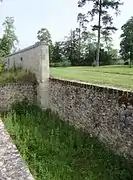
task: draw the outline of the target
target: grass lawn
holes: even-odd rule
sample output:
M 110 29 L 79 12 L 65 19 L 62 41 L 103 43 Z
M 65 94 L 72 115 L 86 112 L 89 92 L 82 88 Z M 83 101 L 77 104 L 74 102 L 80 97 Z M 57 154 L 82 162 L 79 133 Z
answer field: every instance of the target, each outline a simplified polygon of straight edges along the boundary
M 22 156 L 29 166 L 30 169 L 36 180 L 132 180 L 133 176 L 133 164 L 130 163 L 123 158 L 113 154 L 113 153 L 104 147 L 104 145 L 98 142 L 96 138 L 93 138 L 88 135 L 76 130 L 72 127 L 66 124 L 59 119 L 57 115 L 51 113 L 49 110 L 43 111 L 39 108 L 35 106 L 19 104 L 20 105 L 15 106 L 14 110 L 7 115 L 3 120 L 5 125 L 18 148 Z
M 129 68 L 128 66 L 105 66 L 101 67 L 69 67 L 51 68 L 50 74 L 51 72 L 51 76 L 61 78 L 72 80 L 77 80 L 91 83 L 95 84 L 99 84 L 103 85 L 112 86 L 114 87 L 126 89 L 133 90 L 133 68 Z

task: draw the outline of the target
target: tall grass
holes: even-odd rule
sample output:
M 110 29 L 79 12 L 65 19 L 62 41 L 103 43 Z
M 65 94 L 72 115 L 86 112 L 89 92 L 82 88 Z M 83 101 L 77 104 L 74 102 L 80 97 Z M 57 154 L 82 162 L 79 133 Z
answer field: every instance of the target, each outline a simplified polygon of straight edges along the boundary
M 0 72 L 0 81 L 1 85 L 3 83 L 10 83 L 25 82 L 23 83 L 30 82 L 35 82 L 36 84 L 36 78 L 34 74 L 27 70 L 21 69 L 12 69 L 8 70 Z
M 123 158 L 113 154 L 113 153 L 106 148 L 95 138 L 90 137 L 89 135 L 79 131 L 70 126 L 59 119 L 58 115 L 54 114 L 49 110 L 42 111 L 40 108 L 34 105 L 25 104 L 21 103 L 14 106 L 12 111 L 6 115 L 3 119 L 5 125 L 18 148 L 22 156 L 27 163 L 30 169 L 36 180 L 133 180 L 133 164 L 132 164 Z

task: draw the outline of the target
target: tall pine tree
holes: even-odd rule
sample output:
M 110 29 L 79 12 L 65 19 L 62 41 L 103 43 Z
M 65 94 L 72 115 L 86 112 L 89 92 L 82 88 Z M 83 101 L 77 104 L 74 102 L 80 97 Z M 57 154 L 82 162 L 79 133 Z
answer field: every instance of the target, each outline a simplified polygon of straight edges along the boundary
M 114 16 L 115 15 L 118 15 L 120 13 L 119 8 L 119 6 L 123 4 L 121 1 L 122 0 L 79 0 L 78 3 L 78 7 L 84 7 L 86 5 L 90 6 L 91 3 L 92 5 L 92 9 L 87 12 L 89 22 L 93 21 L 96 16 L 98 19 L 98 23 L 93 25 L 92 28 L 95 32 L 95 29 L 98 33 L 97 46 L 97 51 L 96 56 L 95 65 L 99 66 L 99 61 L 100 47 L 101 31 L 111 31 L 113 32 L 117 30 L 113 25 Z M 112 13 L 110 15 L 110 10 L 114 11 Z M 113 16 L 113 13 L 114 12 L 114 14 Z

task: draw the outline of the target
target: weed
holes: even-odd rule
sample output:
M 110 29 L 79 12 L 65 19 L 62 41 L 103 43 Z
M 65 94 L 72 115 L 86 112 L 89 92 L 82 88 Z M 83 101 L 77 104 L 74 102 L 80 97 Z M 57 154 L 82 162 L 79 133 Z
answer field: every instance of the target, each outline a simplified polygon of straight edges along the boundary
M 24 83 L 28 82 L 33 83 L 37 83 L 36 79 L 35 74 L 34 74 L 29 71 L 20 69 L 17 69 L 13 70 L 15 69 L 11 69 L 7 71 L 4 71 L 0 72 L 0 81 L 1 85 L 3 83 L 11 83 L 24 82 Z
M 87 134 L 75 129 L 69 125 L 60 120 L 58 116 L 49 110 L 42 111 L 40 108 L 35 105 L 32 105 L 23 103 L 13 106 L 11 113 L 10 111 L 3 120 L 8 130 L 19 150 L 22 156 L 27 163 L 32 173 L 37 180 L 132 180 L 133 176 L 133 165 L 122 157 L 116 155 L 108 149 L 101 143 L 95 138 L 91 137 Z

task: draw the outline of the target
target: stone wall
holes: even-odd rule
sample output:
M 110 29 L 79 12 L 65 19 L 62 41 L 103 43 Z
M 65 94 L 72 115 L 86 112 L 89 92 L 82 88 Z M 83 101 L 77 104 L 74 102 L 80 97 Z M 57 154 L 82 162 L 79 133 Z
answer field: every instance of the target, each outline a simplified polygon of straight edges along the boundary
M 62 119 L 74 125 L 78 128 L 82 128 L 85 131 L 97 137 L 102 141 L 107 144 L 117 152 L 129 157 L 133 157 L 133 92 L 129 92 L 120 90 L 103 87 L 96 86 L 84 83 L 62 80 L 51 78 L 49 88 L 49 104 L 52 109 L 53 110 L 58 112 Z
M 37 96 L 37 94 L 36 85 L 31 83 L 24 84 L 20 83 L 9 83 L 7 84 L 0 84 L 0 112 L 7 111 L 8 111 L 13 103 L 17 101 L 21 101 L 26 98 L 31 102 L 36 102 Z
M 37 78 L 38 82 L 42 82 L 43 81 L 47 78 L 49 77 L 49 47 L 42 42 L 40 42 L 19 51 L 12 54 L 11 54 L 5 58 L 4 57 L 5 68 L 12 68 L 16 67 L 17 68 L 28 69 L 35 73 L 35 74 Z
M 39 42 L 35 44 L 19 51 L 12 54 L 11 54 L 5 58 L 4 57 L 5 68 L 9 68 L 8 69 L 16 67 L 17 68 L 21 67 L 22 69 L 26 69 L 30 70 L 34 73 L 35 73 L 38 83 L 37 92 L 37 98 L 38 104 L 39 102 L 42 107 L 48 107 L 48 98 L 49 92 L 48 94 L 49 68 L 49 47 L 43 42 Z

